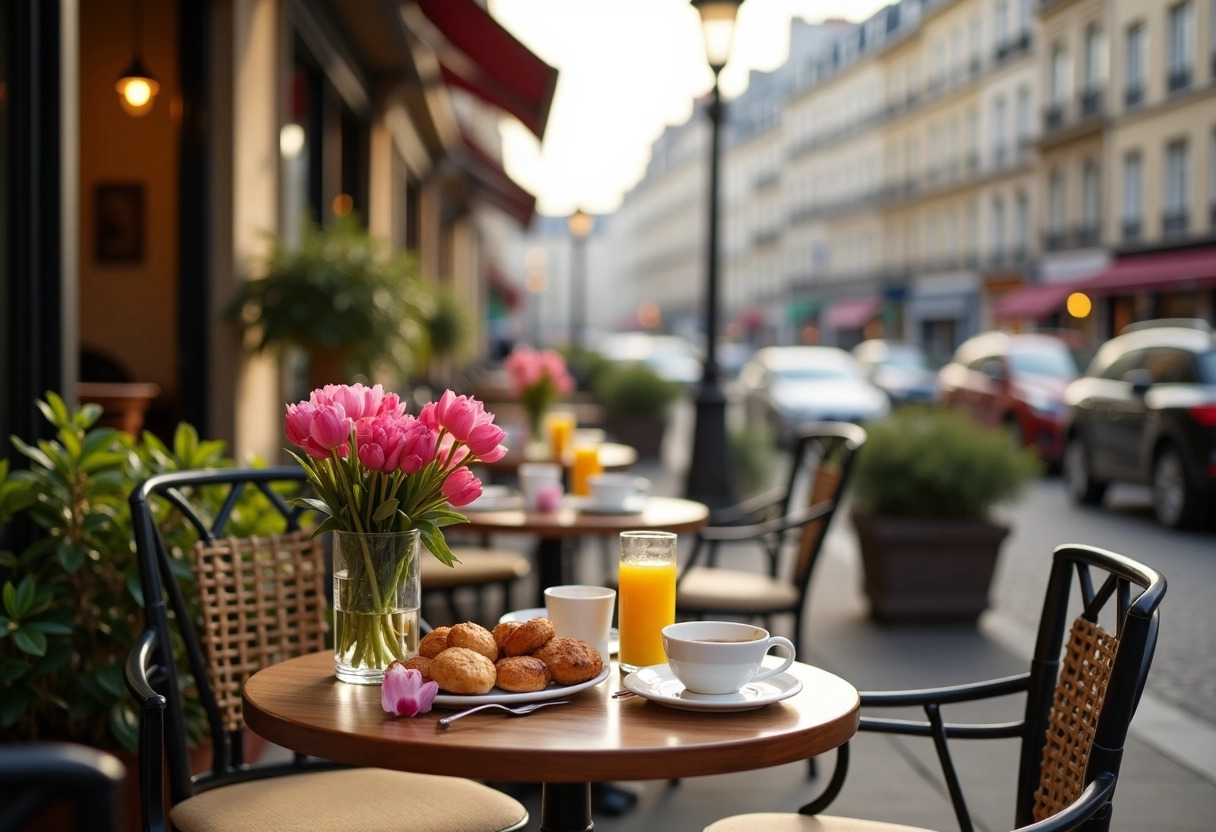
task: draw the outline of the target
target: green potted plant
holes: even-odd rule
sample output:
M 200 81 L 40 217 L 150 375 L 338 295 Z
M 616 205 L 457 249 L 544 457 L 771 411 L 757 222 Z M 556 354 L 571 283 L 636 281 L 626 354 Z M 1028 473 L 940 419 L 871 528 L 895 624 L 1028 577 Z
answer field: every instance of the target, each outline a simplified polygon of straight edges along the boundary
M 225 317 L 239 323 L 247 345 L 256 352 L 297 348 L 309 356 L 311 387 L 357 375 L 370 376 L 373 367 L 384 367 L 404 376 L 413 370 L 427 339 L 426 324 L 436 313 L 434 294 L 422 281 L 416 259 L 408 253 L 385 254 L 377 240 L 371 237 L 350 214 L 323 228 L 307 225 L 297 248 L 272 238 L 268 255 L 224 310 Z
M 142 623 L 142 599 L 127 497 L 135 483 L 157 472 L 231 465 L 220 441 L 201 441 L 192 426 L 180 424 L 169 446 L 146 431 L 138 440 L 115 428 L 94 426 L 102 408 L 92 403 L 71 412 L 60 397 L 50 392 L 38 405 L 56 431 L 55 438 L 32 446 L 13 436 L 12 444 L 29 462 L 29 469 L 12 471 L 7 460 L 0 460 L 0 544 L 9 523 L 24 521 L 33 529 L 32 542 L 20 551 L 0 551 L 0 741 L 70 741 L 118 752 L 133 764 L 139 729 L 134 701 L 125 688 L 122 669 Z M 275 513 L 258 510 L 259 494 L 250 494 L 234 509 L 240 534 L 281 532 Z M 171 522 L 171 507 L 162 504 L 163 533 L 181 559 L 179 567 L 189 573 L 187 557 L 195 538 L 187 523 Z M 188 714 L 188 731 L 198 737 L 206 720 L 201 710 Z
M 903 408 L 881 423 L 867 425 L 868 440 L 854 470 L 852 521 L 857 531 L 865 576 L 865 590 L 873 617 L 883 621 L 974 621 L 987 606 L 989 587 L 1001 545 L 1010 529 L 993 518 L 993 507 L 1018 495 L 1029 479 L 1037 474 L 1041 466 L 1032 453 L 1015 445 L 1005 431 L 985 429 L 958 412 L 929 407 Z
M 618 441 L 633 446 L 641 457 L 656 458 L 660 452 L 669 406 L 681 395 L 679 386 L 662 378 L 645 364 L 631 363 L 607 367 L 598 373 L 594 390 L 597 401 L 605 410 L 605 427 Z

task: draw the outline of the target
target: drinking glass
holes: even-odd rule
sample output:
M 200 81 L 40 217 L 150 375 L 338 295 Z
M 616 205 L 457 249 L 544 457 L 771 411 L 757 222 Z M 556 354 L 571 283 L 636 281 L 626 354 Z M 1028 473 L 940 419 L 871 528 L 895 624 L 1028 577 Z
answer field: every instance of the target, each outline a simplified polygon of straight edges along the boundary
M 575 413 L 567 411 L 553 411 L 546 416 L 551 458 L 553 462 L 564 464 L 566 454 L 571 445 L 576 426 Z
M 588 496 L 590 492 L 589 479 L 603 472 L 602 466 L 599 459 L 599 444 L 581 443 L 576 440 L 571 471 L 571 491 L 578 496 Z
M 646 666 L 665 663 L 666 659 L 662 639 L 662 629 L 675 621 L 677 535 L 669 532 L 649 531 L 626 531 L 621 533 L 618 590 L 618 625 L 620 641 L 618 657 L 621 670 L 627 673 Z

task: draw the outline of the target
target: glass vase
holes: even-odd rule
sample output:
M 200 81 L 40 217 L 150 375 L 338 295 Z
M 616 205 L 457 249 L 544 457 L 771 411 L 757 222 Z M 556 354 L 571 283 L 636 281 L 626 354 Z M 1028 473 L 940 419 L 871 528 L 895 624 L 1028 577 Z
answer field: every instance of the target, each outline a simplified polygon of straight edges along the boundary
M 378 684 L 382 682 L 385 670 L 392 661 L 417 656 L 419 642 L 420 574 L 420 537 L 417 529 L 401 532 L 375 533 L 333 532 L 334 657 L 336 678 L 352 684 Z

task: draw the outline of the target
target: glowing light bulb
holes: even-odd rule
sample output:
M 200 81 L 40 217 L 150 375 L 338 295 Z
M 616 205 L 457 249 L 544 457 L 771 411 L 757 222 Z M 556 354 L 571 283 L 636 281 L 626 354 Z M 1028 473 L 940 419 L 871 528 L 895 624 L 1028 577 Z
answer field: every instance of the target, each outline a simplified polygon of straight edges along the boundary
M 115 88 L 120 97 L 120 103 L 126 113 L 138 117 L 148 114 L 154 104 L 154 100 L 160 88 L 159 83 L 147 75 L 131 73 L 123 75 L 117 82 Z

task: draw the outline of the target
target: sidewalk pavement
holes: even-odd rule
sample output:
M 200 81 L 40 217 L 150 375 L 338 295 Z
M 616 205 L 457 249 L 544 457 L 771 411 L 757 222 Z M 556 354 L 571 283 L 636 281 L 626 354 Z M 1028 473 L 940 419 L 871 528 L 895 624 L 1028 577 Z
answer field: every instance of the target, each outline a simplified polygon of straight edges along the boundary
M 1021 672 L 1027 669 L 1034 633 L 995 612 L 986 613 L 979 627 L 881 627 L 867 619 L 854 533 L 842 516 L 836 517 L 813 580 L 809 621 L 803 642 L 811 652 L 800 659 L 837 673 L 862 689 L 912 688 L 975 681 Z M 1146 699 L 1133 725 L 1121 773 L 1112 828 L 1124 832 L 1195 832 L 1214 828 L 1216 813 L 1216 765 L 1209 764 L 1216 749 L 1211 725 Z M 627 784 L 639 794 L 638 806 L 623 816 L 594 818 L 598 832 L 653 832 L 657 830 L 698 830 L 719 817 L 753 811 L 792 811 L 818 794 L 833 765 L 833 755 L 823 757 L 818 780 L 809 780 L 803 763 L 735 774 L 685 779 L 673 786 L 663 781 Z M 958 829 L 929 739 L 865 734 L 853 740 L 849 779 L 832 808 L 832 813 L 915 825 L 944 830 Z M 954 742 L 951 747 L 978 830 L 1012 829 L 1017 741 Z M 999 702 L 967 704 L 947 711 L 946 718 L 960 722 L 1019 719 L 1021 698 L 1011 697 Z M 653 480 L 655 493 L 680 493 L 670 464 L 638 467 Z M 579 560 L 584 571 L 579 580 L 599 580 L 604 562 L 597 549 Z M 536 826 L 539 820 L 539 796 L 526 798 Z

